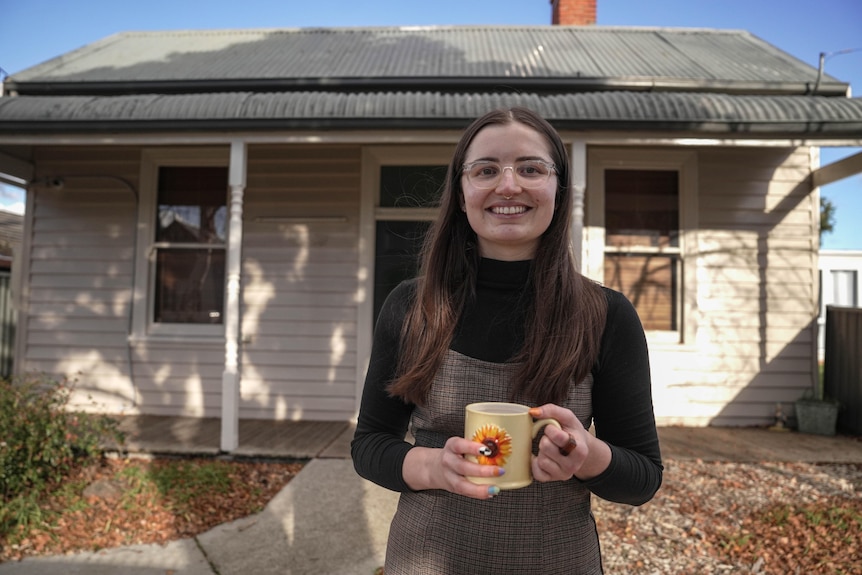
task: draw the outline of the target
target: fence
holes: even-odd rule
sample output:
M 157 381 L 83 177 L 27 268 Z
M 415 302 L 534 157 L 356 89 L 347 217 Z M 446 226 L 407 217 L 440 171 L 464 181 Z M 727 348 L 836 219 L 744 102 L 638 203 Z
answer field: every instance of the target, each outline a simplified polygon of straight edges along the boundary
M 853 308 L 828 306 L 826 314 L 824 393 L 827 397 L 838 400 L 841 404 L 837 426 L 840 431 L 862 436 L 862 308 Z

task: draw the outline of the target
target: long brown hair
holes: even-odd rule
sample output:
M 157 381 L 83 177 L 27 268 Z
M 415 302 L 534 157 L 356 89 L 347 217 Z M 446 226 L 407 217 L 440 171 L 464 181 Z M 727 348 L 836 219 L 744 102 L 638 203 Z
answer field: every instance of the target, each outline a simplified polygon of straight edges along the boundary
M 550 225 L 541 237 L 530 271 L 534 301 L 528 313 L 523 347 L 513 360 L 521 364 L 510 397 L 523 396 L 539 404 L 565 401 L 571 382 L 580 382 L 590 371 L 597 358 L 607 310 L 607 301 L 599 286 L 576 271 L 570 240 L 572 202 L 568 156 L 562 140 L 550 124 L 531 110 L 516 107 L 492 111 L 476 120 L 464 131 L 450 162 L 441 198 L 440 214 L 429 231 L 423 248 L 415 299 L 410 305 L 403 326 L 396 379 L 387 387 L 390 394 L 419 405 L 423 404 L 452 339 L 460 313 L 475 291 L 479 254 L 477 238 L 461 208 L 463 197 L 461 178 L 467 150 L 477 133 L 489 125 L 505 125 L 517 122 L 533 129 L 547 139 L 558 182 L 554 213 Z

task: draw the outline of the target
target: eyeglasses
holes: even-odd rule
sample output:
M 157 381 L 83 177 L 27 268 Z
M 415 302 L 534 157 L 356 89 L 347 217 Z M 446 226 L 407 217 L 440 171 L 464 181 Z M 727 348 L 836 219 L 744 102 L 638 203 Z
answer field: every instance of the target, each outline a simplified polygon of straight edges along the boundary
M 471 185 L 479 189 L 492 189 L 498 187 L 506 170 L 511 169 L 515 181 L 520 187 L 530 189 L 538 188 L 544 185 L 555 171 L 555 165 L 539 160 L 531 160 L 516 162 L 512 165 L 503 166 L 498 163 L 484 160 L 480 160 L 462 165 L 462 171 Z

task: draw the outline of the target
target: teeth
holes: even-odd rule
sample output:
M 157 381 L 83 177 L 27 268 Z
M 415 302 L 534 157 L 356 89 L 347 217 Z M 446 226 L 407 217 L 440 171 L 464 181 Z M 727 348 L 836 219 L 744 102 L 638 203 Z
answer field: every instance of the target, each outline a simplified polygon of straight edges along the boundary
M 524 206 L 498 206 L 491 209 L 492 213 L 504 215 L 510 215 L 523 213 L 527 211 L 527 208 Z

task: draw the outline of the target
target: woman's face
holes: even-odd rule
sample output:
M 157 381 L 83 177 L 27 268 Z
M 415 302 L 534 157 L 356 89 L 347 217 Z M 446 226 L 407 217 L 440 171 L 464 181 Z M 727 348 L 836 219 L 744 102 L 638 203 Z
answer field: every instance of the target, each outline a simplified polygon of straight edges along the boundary
M 552 164 L 549 144 L 542 134 L 523 124 L 513 123 L 487 126 L 478 132 L 467 149 L 465 164 L 484 162 L 476 165 L 483 175 L 499 173 L 496 167 L 502 168 L 502 177 L 495 187 L 484 189 L 478 178 L 470 178 L 462 172 L 463 207 L 471 227 L 477 235 L 480 256 L 505 261 L 525 260 L 534 258 L 540 238 L 552 221 L 558 180 L 554 170 L 545 181 L 541 176 L 531 183 L 536 171 L 528 162 L 537 161 Z M 527 183 L 528 188 L 520 185 L 516 172 L 519 166 L 524 177 L 520 183 Z M 533 165 L 542 169 L 541 162 Z

